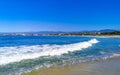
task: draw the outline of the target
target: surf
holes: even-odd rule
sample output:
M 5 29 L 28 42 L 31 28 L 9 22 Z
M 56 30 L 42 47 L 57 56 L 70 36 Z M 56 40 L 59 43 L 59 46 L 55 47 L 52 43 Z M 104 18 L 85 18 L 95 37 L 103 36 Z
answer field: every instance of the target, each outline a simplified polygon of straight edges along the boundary
M 3 65 L 15 62 L 20 62 L 18 61 L 29 59 L 33 59 L 38 58 L 42 56 L 53 56 L 58 55 L 58 56 L 63 54 L 79 50 L 84 50 L 82 49 L 88 48 L 99 42 L 97 39 L 92 39 L 87 41 L 76 43 L 71 44 L 59 45 L 49 45 L 51 44 L 43 45 L 38 45 L 28 46 L 24 46 L 8 47 L 0 47 L 0 65 Z

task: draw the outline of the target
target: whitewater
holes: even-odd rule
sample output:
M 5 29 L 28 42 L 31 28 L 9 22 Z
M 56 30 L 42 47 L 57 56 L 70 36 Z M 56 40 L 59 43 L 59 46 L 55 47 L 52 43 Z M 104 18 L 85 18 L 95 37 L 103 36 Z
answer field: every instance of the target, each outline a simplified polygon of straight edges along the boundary
M 92 39 L 90 40 L 77 43 L 70 44 L 58 45 L 57 44 L 51 45 L 50 44 L 40 45 L 24 46 L 7 47 L 0 47 L 0 65 L 5 65 L 10 63 L 17 62 L 28 59 L 33 59 L 38 58 L 42 56 L 53 56 L 58 55 L 58 56 L 66 53 L 75 51 L 79 50 L 79 51 L 87 48 L 92 46 L 92 45 L 97 43 L 100 42 L 96 39 Z

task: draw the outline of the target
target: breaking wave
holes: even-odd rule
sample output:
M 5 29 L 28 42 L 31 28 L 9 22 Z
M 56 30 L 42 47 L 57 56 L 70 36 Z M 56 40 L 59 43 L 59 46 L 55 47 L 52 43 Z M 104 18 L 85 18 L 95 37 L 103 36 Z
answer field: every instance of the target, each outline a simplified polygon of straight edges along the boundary
M 0 65 L 3 65 L 8 64 L 14 62 L 18 62 L 22 60 L 29 59 L 33 59 L 37 58 L 41 56 L 49 56 L 62 55 L 62 54 L 78 50 L 80 50 L 90 47 L 94 44 L 98 43 L 99 41 L 95 39 L 91 39 L 91 40 L 83 42 L 76 43 L 72 44 L 60 45 L 40 45 L 28 46 L 24 46 L 8 47 L 0 47 Z

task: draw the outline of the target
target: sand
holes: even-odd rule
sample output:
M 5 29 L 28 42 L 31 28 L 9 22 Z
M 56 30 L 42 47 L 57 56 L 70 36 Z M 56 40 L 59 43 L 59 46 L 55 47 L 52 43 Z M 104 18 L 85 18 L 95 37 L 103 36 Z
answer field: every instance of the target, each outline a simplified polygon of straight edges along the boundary
M 58 67 L 50 68 L 46 68 L 32 71 L 28 73 L 22 74 L 23 75 L 120 75 L 120 56 L 119 58 L 117 57 L 118 58 L 113 58 L 108 60 L 104 60 L 92 62 L 79 64 L 70 66 Z

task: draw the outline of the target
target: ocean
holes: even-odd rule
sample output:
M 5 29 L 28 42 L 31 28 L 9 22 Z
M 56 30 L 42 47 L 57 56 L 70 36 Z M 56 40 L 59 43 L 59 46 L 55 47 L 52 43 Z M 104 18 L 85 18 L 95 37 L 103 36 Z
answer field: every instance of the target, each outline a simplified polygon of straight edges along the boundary
M 76 36 L 0 36 L 0 75 L 7 75 L 20 74 L 22 73 L 31 71 L 36 69 L 53 67 L 57 66 L 61 66 L 78 64 L 86 62 L 90 62 L 98 60 L 100 61 L 102 60 L 106 60 L 113 57 L 120 56 L 120 38 L 101 37 L 94 37 Z

